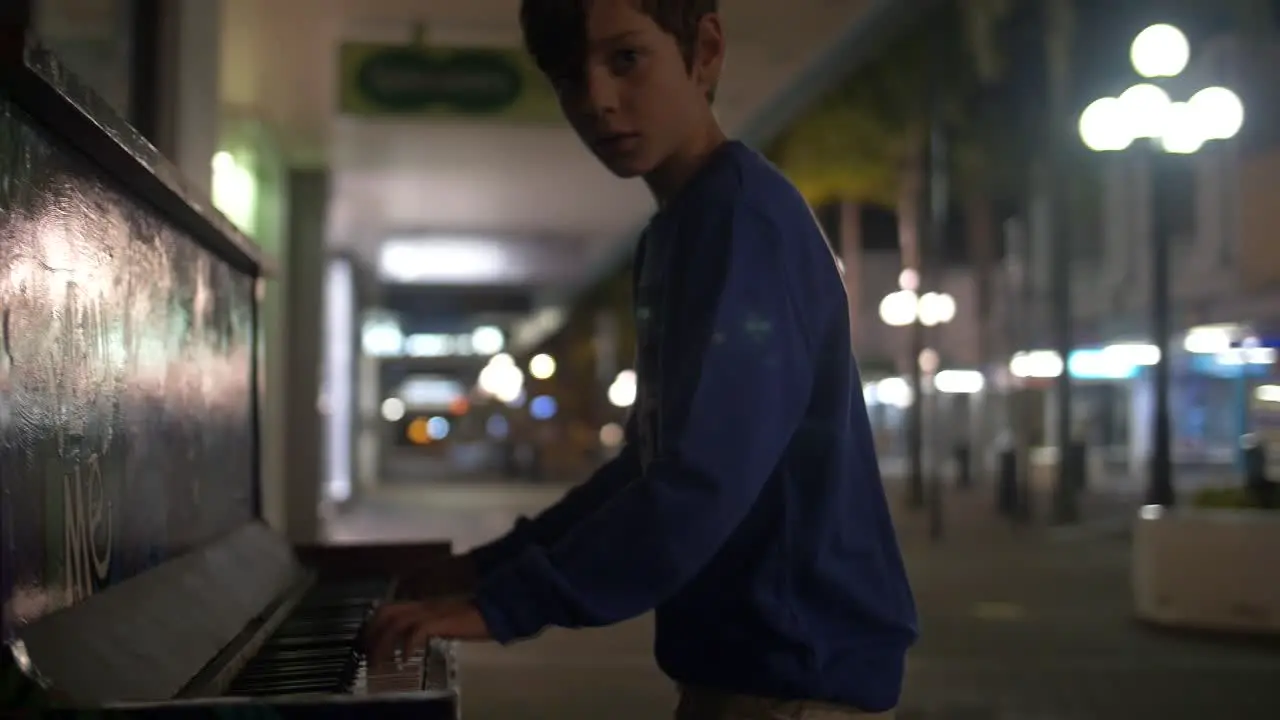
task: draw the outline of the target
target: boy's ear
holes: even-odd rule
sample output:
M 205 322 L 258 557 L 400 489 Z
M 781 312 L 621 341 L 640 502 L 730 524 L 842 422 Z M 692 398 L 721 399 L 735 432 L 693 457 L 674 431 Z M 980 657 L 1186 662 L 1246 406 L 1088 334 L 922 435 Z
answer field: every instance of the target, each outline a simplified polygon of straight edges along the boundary
M 707 13 L 699 21 L 693 50 L 692 67 L 693 78 L 709 99 L 713 99 L 722 72 L 726 48 L 720 13 Z

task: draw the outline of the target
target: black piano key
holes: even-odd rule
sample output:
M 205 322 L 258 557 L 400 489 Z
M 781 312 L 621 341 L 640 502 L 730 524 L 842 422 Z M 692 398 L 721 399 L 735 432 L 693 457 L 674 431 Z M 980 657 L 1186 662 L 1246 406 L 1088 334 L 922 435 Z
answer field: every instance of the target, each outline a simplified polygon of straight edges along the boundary
M 256 658 L 243 669 L 242 673 L 255 672 L 263 668 L 290 666 L 314 666 L 320 664 L 342 663 L 352 659 L 353 655 L 350 651 L 341 652 L 319 653 L 300 656 L 296 655 L 273 655 Z
M 263 697 L 263 696 L 314 693 L 337 694 L 342 689 L 334 679 L 270 683 L 247 686 L 235 694 L 241 695 Z
M 322 647 L 335 647 L 350 646 L 353 636 L 344 634 L 327 634 L 323 635 L 273 638 L 267 643 L 267 647 L 276 648 Z
M 292 624 L 332 622 L 358 622 L 366 618 L 372 608 L 372 603 L 366 603 L 359 608 L 344 610 L 340 612 L 327 610 L 315 612 L 305 609 L 297 609 L 288 622 Z
M 344 667 L 319 669 L 309 671 L 299 671 L 268 673 L 244 678 L 242 682 L 238 682 L 234 687 L 246 687 L 258 685 L 294 682 L 329 682 L 336 683 L 341 679 L 344 673 Z
M 247 673 L 279 668 L 301 668 L 337 665 L 347 662 L 354 661 L 355 657 L 354 653 L 346 652 L 344 653 L 335 653 L 320 657 L 302 658 L 281 658 L 277 657 L 257 658 L 244 669 L 243 673 Z
M 346 671 L 347 666 L 340 665 L 336 666 L 307 668 L 277 669 L 246 675 L 237 679 L 235 685 L 249 685 L 293 680 L 304 681 L 320 680 L 333 681 L 339 678 Z
M 280 627 L 271 639 L 303 639 L 313 637 L 345 637 L 349 638 L 358 636 L 365 623 L 345 624 L 331 624 L 317 623 L 287 627 Z
M 320 630 L 349 631 L 357 629 L 363 624 L 364 617 L 354 618 L 310 619 L 312 618 L 298 619 L 285 625 L 280 631 L 309 632 Z
M 288 657 L 304 658 L 322 656 L 328 654 L 342 653 L 352 651 L 353 647 L 350 642 L 331 642 L 326 644 L 318 643 L 307 645 L 303 643 L 306 638 L 297 638 L 294 642 L 270 644 L 264 645 L 259 651 L 255 659 L 269 657 L 290 658 Z
M 356 659 L 352 656 L 312 661 L 270 662 L 248 666 L 242 673 L 242 676 L 258 676 L 270 673 L 299 672 L 309 672 L 313 673 L 321 672 L 326 669 L 341 668 Z
M 381 592 L 371 594 L 355 594 L 347 596 L 310 597 L 304 598 L 300 606 L 319 609 L 351 609 L 371 600 L 376 601 L 382 599 Z
M 295 618 L 309 618 L 313 617 L 322 619 L 337 618 L 352 618 L 357 619 L 363 616 L 372 605 L 372 601 L 367 600 L 351 607 L 322 607 L 318 608 L 302 607 L 296 608 L 294 614 Z
M 347 647 L 330 649 L 324 648 L 305 648 L 264 651 L 254 658 L 250 665 L 277 662 L 294 662 L 323 661 L 330 658 L 343 658 L 352 654 L 352 649 Z

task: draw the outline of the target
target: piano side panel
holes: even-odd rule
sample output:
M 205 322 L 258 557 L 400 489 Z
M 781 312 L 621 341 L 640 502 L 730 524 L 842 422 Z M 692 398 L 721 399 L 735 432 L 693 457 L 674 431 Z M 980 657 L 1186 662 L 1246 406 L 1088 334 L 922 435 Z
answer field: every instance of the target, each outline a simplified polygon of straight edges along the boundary
M 3 640 L 35 619 L 71 605 L 251 521 L 254 510 L 254 428 L 252 382 L 254 343 L 254 280 L 223 262 L 35 120 L 0 91 L 0 598 L 3 602 Z

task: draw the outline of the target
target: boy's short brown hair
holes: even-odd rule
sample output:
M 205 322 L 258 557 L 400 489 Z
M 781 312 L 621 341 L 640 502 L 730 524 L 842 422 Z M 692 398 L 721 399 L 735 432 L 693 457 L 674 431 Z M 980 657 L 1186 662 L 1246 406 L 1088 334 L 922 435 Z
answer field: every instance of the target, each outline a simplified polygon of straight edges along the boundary
M 520 20 L 526 47 L 541 70 L 552 78 L 565 77 L 574 72 L 585 61 L 587 13 L 592 0 L 521 0 Z M 663 30 L 675 38 L 688 67 L 692 68 L 699 23 L 706 15 L 718 12 L 718 0 L 631 0 L 640 11 L 651 18 Z

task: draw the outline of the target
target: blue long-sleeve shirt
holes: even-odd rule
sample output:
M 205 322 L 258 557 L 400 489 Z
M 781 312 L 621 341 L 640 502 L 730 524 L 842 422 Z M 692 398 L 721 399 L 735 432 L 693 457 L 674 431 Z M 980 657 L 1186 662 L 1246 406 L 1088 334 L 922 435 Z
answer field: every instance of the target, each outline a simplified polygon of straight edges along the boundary
M 475 600 L 496 640 L 506 642 L 535 635 L 547 626 L 605 626 L 657 608 L 656 658 L 666 673 L 679 682 L 756 695 L 835 701 L 873 712 L 893 708 L 900 694 L 905 652 L 916 636 L 915 610 L 885 501 L 850 338 L 846 295 L 834 259 L 806 203 L 774 167 L 740 143 L 727 143 L 649 225 L 639 253 L 636 284 L 638 394 L 624 451 L 563 502 L 474 555 L 485 577 Z

